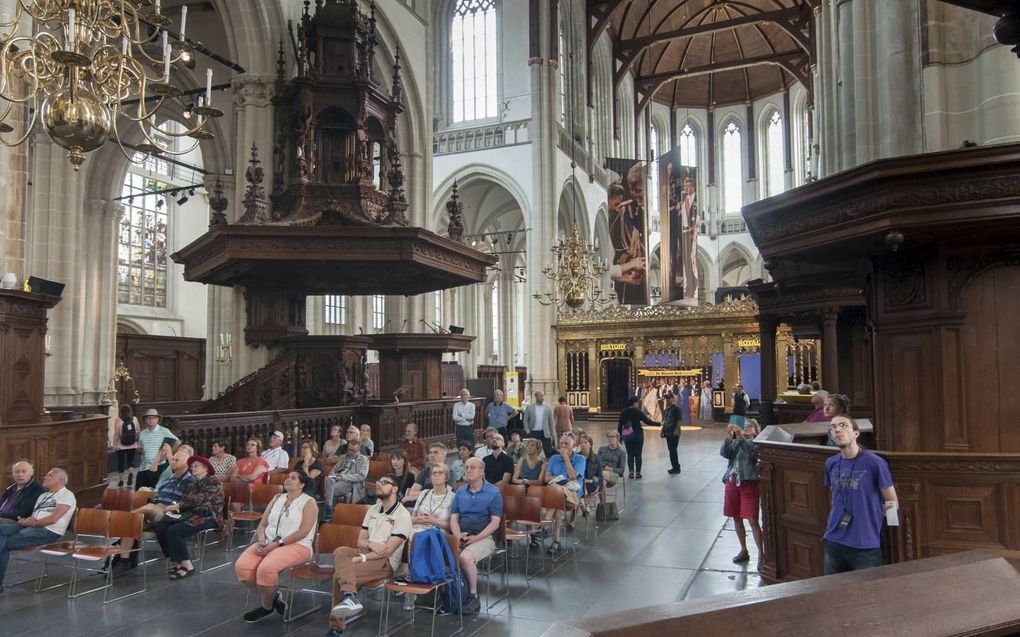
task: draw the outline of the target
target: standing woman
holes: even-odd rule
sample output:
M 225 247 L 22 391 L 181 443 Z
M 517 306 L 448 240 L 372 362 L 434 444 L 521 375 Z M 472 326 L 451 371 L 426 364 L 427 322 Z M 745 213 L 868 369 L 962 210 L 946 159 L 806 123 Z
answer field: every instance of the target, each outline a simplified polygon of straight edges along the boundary
M 223 523 L 224 494 L 222 486 L 216 478 L 213 465 L 207 458 L 200 456 L 191 456 L 187 461 L 191 474 L 197 479 L 182 496 L 179 502 L 166 508 L 164 517 L 154 524 L 154 530 L 164 555 L 169 558 L 172 569 L 168 579 L 174 580 L 186 578 L 194 574 L 195 569 L 188 552 L 187 539 L 204 530 L 221 528 Z
M 626 407 L 620 414 L 618 422 L 618 431 L 625 444 L 629 473 L 629 477 L 641 479 L 642 455 L 644 436 L 642 424 L 646 424 L 658 427 L 660 423 L 650 419 L 638 408 L 640 401 L 637 397 L 629 399 Z
M 268 506 L 256 531 L 256 542 L 247 548 L 237 560 L 235 570 L 239 581 L 257 595 L 260 605 L 245 614 L 243 619 L 248 623 L 255 623 L 271 615 L 274 609 L 282 615 L 286 613 L 286 605 L 278 592 L 279 574 L 288 568 L 308 561 L 312 555 L 312 542 L 317 530 L 318 509 L 314 499 L 303 492 L 308 480 L 307 476 L 291 471 L 284 482 L 284 493 L 276 496 Z
M 713 411 L 712 386 L 710 380 L 705 380 L 702 384 L 699 406 L 699 424 L 711 424 L 714 419 Z
M 759 568 L 763 557 L 762 532 L 759 521 L 759 482 L 760 478 L 757 466 L 759 454 L 757 444 L 754 439 L 759 433 L 757 420 L 748 419 L 743 429 L 730 424 L 727 428 L 727 435 L 721 446 L 720 455 L 728 459 L 728 465 L 723 477 L 725 485 L 724 507 L 724 515 L 733 518 L 735 531 L 741 548 L 740 552 L 731 560 L 735 563 L 741 563 L 749 560 L 745 537 L 744 520 L 748 521 L 757 548 Z
M 111 438 L 112 446 L 115 451 L 117 462 L 117 469 L 119 477 L 118 487 L 125 487 L 125 473 L 127 474 L 126 485 L 132 488 L 134 481 L 136 469 L 133 464 L 138 446 L 139 424 L 133 413 L 132 407 L 128 404 L 122 404 L 119 409 L 118 416 L 114 419 Z

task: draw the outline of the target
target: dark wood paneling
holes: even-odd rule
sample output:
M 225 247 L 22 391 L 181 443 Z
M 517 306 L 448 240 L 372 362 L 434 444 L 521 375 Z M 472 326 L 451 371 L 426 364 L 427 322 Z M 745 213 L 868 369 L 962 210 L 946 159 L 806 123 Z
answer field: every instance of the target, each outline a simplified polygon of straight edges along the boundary
M 189 401 L 202 399 L 205 380 L 205 339 L 117 333 L 117 360 L 128 369 L 132 376 L 133 382 L 122 381 L 117 385 L 118 401 L 122 403 L 134 403 L 136 398 L 143 402 Z
M 18 290 L 0 289 L 0 425 L 17 424 L 36 422 L 43 418 L 43 400 L 47 311 L 59 301 L 58 297 L 25 292 Z

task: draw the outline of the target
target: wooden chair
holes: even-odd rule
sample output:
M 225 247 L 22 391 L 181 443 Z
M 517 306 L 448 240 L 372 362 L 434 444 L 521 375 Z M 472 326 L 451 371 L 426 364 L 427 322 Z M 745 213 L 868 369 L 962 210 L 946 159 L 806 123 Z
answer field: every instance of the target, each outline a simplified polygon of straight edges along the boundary
M 430 637 L 434 637 L 436 620 L 440 604 L 440 592 L 461 577 L 459 569 L 459 539 L 449 534 L 444 534 L 453 554 L 453 563 L 450 568 L 452 576 L 436 584 L 412 582 L 401 583 L 394 580 L 388 581 L 384 586 L 385 594 L 384 605 L 379 632 L 379 637 L 388 637 L 414 623 L 417 604 L 412 608 L 411 616 L 406 620 L 390 627 L 389 622 L 390 594 L 394 592 L 400 592 L 406 595 L 414 595 L 418 597 L 433 594 L 433 605 L 423 607 L 432 611 Z M 458 611 L 460 626 L 451 636 L 463 632 L 464 628 L 463 613 Z M 407 548 L 407 554 L 411 555 L 414 541 L 413 537 Z
M 131 511 L 135 510 L 149 503 L 155 496 L 155 491 L 151 489 L 145 488 L 134 492 L 131 502 Z
M 333 524 L 353 526 L 360 529 L 370 506 L 361 504 L 354 504 L 340 503 L 334 506 L 333 520 Z
M 391 452 L 378 452 L 372 457 L 371 461 L 386 462 L 388 467 L 391 457 Z
M 296 456 L 289 459 L 287 474 L 294 471 L 296 466 L 298 462 L 302 459 L 301 456 Z
M 500 483 L 496 485 L 504 499 L 509 495 L 514 496 L 519 496 L 523 497 L 526 493 L 526 489 L 525 485 L 520 484 Z
M 196 542 L 197 556 L 193 561 L 199 567 L 199 575 L 233 564 L 232 560 L 225 554 L 224 560 L 217 564 L 207 566 L 206 557 L 208 547 L 226 543 L 228 539 L 227 526 L 226 522 L 230 515 L 231 499 L 225 492 L 224 497 L 223 515 L 224 523 L 223 528 L 215 529 L 206 529 L 201 531 L 194 536 Z M 218 539 L 210 541 L 211 536 L 216 533 L 220 534 Z
M 109 522 L 112 512 L 104 509 L 88 508 L 81 508 L 76 510 L 73 522 L 74 536 L 72 540 L 64 541 L 23 549 L 22 553 L 38 553 L 43 556 L 43 567 L 42 572 L 35 580 L 34 592 L 41 592 L 55 589 L 70 583 L 71 579 L 48 586 L 43 585 L 48 573 L 51 557 L 61 558 L 70 556 L 77 550 L 91 546 L 109 544 Z M 57 561 L 58 565 L 69 566 L 74 564 L 62 564 Z
M 111 488 L 107 488 L 103 493 L 100 504 L 98 508 L 111 511 L 117 510 L 120 511 L 130 511 L 132 507 L 133 499 L 135 491 L 131 489 Z
M 384 461 L 376 460 L 370 460 L 368 472 L 365 485 L 366 491 L 373 490 L 375 489 L 375 480 L 383 476 L 391 470 L 389 459 Z
M 100 563 L 105 564 L 109 558 L 122 552 L 122 547 L 108 542 L 104 545 L 81 548 L 70 554 L 74 561 L 68 597 L 73 598 L 104 589 L 104 604 L 109 603 L 147 592 L 147 562 L 144 558 L 144 547 L 143 536 L 144 514 L 122 511 L 112 511 L 109 520 L 109 537 L 136 540 L 131 551 L 139 553 L 138 563 L 141 568 L 143 583 L 141 589 L 110 599 L 109 596 L 113 586 L 112 568 L 87 568 L 83 563 L 95 564 Z M 105 573 L 104 584 L 85 591 L 77 591 L 81 570 Z
M 300 612 L 294 610 L 294 598 L 296 593 L 301 592 L 313 595 L 325 595 L 331 597 L 332 592 L 298 587 L 297 580 L 313 581 L 317 586 L 326 581 L 332 581 L 335 570 L 332 562 L 334 549 L 341 547 L 357 548 L 357 541 L 361 530 L 360 523 L 356 526 L 326 523 L 320 526 L 316 543 L 316 549 L 310 561 L 287 569 L 288 583 L 284 592 L 287 606 L 284 622 L 290 622 L 320 610 L 320 605 L 313 605 L 309 608 Z M 329 563 L 322 563 L 328 557 Z
M 283 493 L 283 487 L 279 485 L 259 484 L 252 484 L 250 492 L 250 506 L 251 510 L 238 512 L 230 511 L 227 520 L 227 552 L 233 550 L 232 542 L 234 534 L 234 528 L 237 523 L 249 523 L 253 524 L 252 534 L 254 534 L 255 527 L 261 520 L 264 510 L 276 496 Z M 262 510 L 257 510 L 260 506 Z
M 478 563 L 480 575 L 482 571 L 481 564 L 485 563 L 486 589 L 486 612 L 504 599 L 508 599 L 508 606 L 510 595 L 509 568 L 509 554 L 507 549 L 506 530 L 506 518 L 504 513 L 493 537 L 495 548 L 491 554 Z M 494 561 L 502 555 L 503 560 L 504 593 L 494 600 L 491 593 L 491 586 Z
M 529 491 L 529 493 L 537 491 L 536 495 L 541 498 L 542 508 L 548 510 L 554 511 L 554 519 L 557 515 L 563 519 L 563 526 L 566 523 L 565 514 L 567 510 L 566 500 L 561 489 L 549 485 L 542 487 L 532 487 Z M 554 520 L 543 520 L 544 525 L 551 528 L 553 526 Z M 573 541 L 571 541 L 571 551 L 573 554 L 576 549 Z M 563 552 L 559 558 L 554 556 L 553 561 L 556 562 L 562 559 Z M 550 542 L 556 541 L 553 537 Z M 562 533 L 565 537 L 566 532 Z
M 510 496 L 504 497 L 504 515 L 507 525 L 504 535 L 508 552 L 510 548 L 510 543 L 525 542 L 525 564 L 524 571 L 529 588 L 531 578 L 545 571 L 544 560 L 541 561 L 541 568 L 533 574 L 530 571 L 530 544 L 532 537 L 532 532 L 541 529 L 543 525 L 541 510 L 541 498 L 533 495 L 521 496 Z M 517 529 L 510 526 L 515 524 L 523 527 L 523 529 Z
M 282 487 L 289 473 L 273 472 L 269 474 L 269 479 L 268 484 L 271 485 L 281 486 Z

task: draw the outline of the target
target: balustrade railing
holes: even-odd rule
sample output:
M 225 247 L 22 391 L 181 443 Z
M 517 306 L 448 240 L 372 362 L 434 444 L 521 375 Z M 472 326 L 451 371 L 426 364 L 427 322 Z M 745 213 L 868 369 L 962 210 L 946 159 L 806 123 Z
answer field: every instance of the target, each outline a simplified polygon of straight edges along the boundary
M 433 152 L 434 156 L 524 144 L 530 142 L 529 129 L 529 120 L 524 119 L 497 123 L 468 128 L 449 129 L 435 133 L 433 137 Z

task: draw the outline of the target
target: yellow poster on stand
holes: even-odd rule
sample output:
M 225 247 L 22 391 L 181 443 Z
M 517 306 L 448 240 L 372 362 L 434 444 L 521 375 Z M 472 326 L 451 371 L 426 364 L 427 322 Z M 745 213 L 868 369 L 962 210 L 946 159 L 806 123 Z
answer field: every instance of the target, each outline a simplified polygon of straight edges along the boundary
M 518 385 L 519 381 L 519 374 L 515 371 L 508 371 L 504 373 L 505 394 L 504 399 L 506 403 L 510 405 L 515 409 L 520 409 L 520 397 Z

